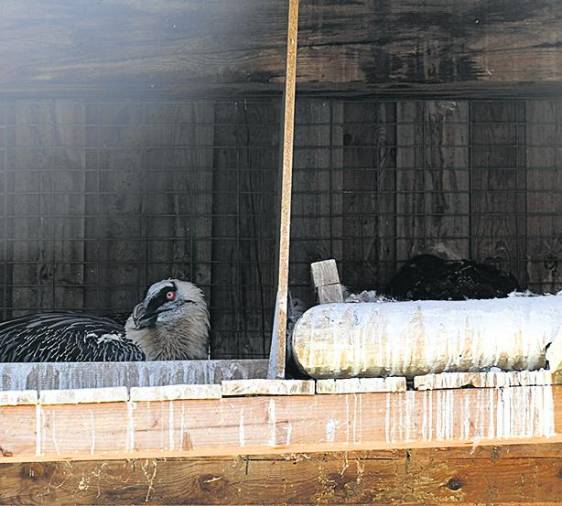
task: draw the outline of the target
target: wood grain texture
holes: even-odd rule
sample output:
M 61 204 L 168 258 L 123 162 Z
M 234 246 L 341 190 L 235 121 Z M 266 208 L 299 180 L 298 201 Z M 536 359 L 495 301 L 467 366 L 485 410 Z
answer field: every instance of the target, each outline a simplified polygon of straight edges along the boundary
M 478 372 L 448 373 L 431 374 L 423 376 L 418 376 L 414 378 L 414 387 L 418 390 L 433 390 L 469 387 L 482 388 L 494 388 L 512 386 L 520 386 L 549 385 L 554 383 L 553 378 L 553 371 L 547 370 L 538 370 L 540 371 Z
M 313 380 L 286 380 L 255 379 L 251 380 L 231 380 L 222 382 L 222 395 L 226 397 L 253 396 L 257 395 L 264 396 L 275 396 L 314 395 L 315 391 L 315 384 Z
M 511 273 L 524 285 L 526 278 L 526 236 L 527 232 L 526 211 L 526 179 L 521 173 L 521 167 L 525 167 L 525 151 L 522 147 L 526 140 L 525 125 L 525 102 L 473 102 L 470 107 L 470 113 L 471 175 L 471 209 L 471 246 L 470 257 L 474 260 L 486 263 Z
M 358 452 L 335 452 L 315 454 L 248 456 L 237 458 L 189 458 L 102 461 L 94 462 L 88 461 L 0 464 L 0 503 L 5 504 L 248 504 L 372 504 L 406 503 L 411 504 L 453 503 L 458 504 L 557 504 L 562 493 L 562 481 L 559 476 L 562 447 L 559 443 L 537 445 L 503 446 L 477 448 L 405 450 Z
M 119 0 L 110 3 L 79 0 L 74 2 L 34 0 L 30 2 L 9 2 L 4 10 L 0 26 L 3 69 L 0 85 L 4 94 L 130 93 L 176 96 L 214 91 L 251 92 L 281 91 L 284 75 L 284 56 L 287 21 L 287 3 L 278 1 L 238 0 L 175 2 L 156 1 L 149 4 Z M 545 0 L 539 3 L 522 0 L 491 4 L 483 0 L 441 0 L 427 4 L 393 0 L 384 4 L 369 0 L 347 3 L 306 1 L 301 6 L 299 66 L 299 85 L 303 90 L 340 91 L 379 91 L 390 93 L 475 93 L 493 90 L 515 94 L 525 92 L 513 83 L 552 83 L 551 93 L 562 78 L 560 59 L 560 4 L 555 0 Z
M 135 458 L 221 456 L 364 450 L 393 450 L 403 448 L 469 447 L 487 445 L 562 443 L 562 386 L 535 386 L 480 389 L 464 389 L 418 392 L 323 395 L 241 397 L 210 400 L 184 400 L 153 402 L 129 402 L 68 405 L 0 406 L 0 441 L 5 453 L 0 462 L 49 461 L 72 459 L 93 460 Z

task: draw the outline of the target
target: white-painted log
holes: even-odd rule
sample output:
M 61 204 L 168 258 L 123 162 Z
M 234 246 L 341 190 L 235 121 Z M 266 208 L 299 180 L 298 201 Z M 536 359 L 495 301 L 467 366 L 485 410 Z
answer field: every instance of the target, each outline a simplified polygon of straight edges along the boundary
M 127 402 L 129 398 L 128 389 L 125 387 L 111 387 L 107 388 L 78 389 L 62 390 L 45 390 L 40 392 L 39 402 L 42 404 L 73 404 L 96 403 L 119 402 Z
M 560 335 L 562 324 L 562 296 L 542 296 L 538 297 L 515 297 L 489 300 L 390 302 L 355 304 L 332 304 L 315 306 L 304 313 L 295 326 L 292 338 L 293 353 L 296 361 L 304 371 L 314 378 L 335 378 L 391 376 L 405 376 L 410 377 L 432 373 L 477 371 L 495 366 L 503 370 L 535 370 L 546 366 L 545 354 L 547 346 Z

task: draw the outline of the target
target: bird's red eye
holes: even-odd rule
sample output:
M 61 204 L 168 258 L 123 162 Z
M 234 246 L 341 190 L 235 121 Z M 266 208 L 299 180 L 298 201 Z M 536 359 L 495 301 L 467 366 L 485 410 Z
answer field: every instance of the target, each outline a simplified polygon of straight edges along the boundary
M 166 299 L 169 301 L 171 301 L 175 300 L 176 296 L 176 292 L 172 291 L 168 291 L 166 295 Z

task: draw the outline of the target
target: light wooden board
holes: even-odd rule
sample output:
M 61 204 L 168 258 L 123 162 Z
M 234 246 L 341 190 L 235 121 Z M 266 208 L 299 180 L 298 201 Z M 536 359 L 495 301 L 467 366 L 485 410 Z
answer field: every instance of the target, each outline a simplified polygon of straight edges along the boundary
M 106 388 L 76 389 L 42 390 L 39 395 L 39 402 L 44 405 L 59 404 L 86 404 L 97 403 L 126 402 L 129 398 L 129 393 L 127 387 L 108 387 Z
M 0 390 L 27 390 L 73 389 L 124 386 L 131 387 L 140 386 L 158 386 L 172 384 L 220 384 L 221 380 L 265 378 L 267 374 L 267 360 L 211 360 L 205 361 L 131 362 L 97 363 L 0 363 Z
M 253 380 L 231 380 L 222 382 L 222 395 L 226 397 L 229 396 L 238 396 L 259 395 L 266 396 L 271 395 L 278 396 L 313 395 L 315 391 L 315 384 L 313 380 L 272 380 L 257 379 Z
M 559 504 L 562 488 L 559 472 L 562 444 L 542 444 L 493 447 L 322 453 L 316 454 L 248 456 L 241 458 L 190 458 L 102 461 L 80 461 L 0 465 L 2 480 L 0 500 L 2 504 L 248 504 L 269 504 L 281 502 L 291 504 L 388 504 L 392 503 L 425 504 L 445 503 L 464 504 Z
M 548 385 L 553 384 L 553 378 L 552 371 L 548 370 L 538 370 L 540 371 L 478 372 L 470 372 L 430 374 L 422 376 L 418 376 L 414 378 L 414 387 L 418 390 L 435 390 L 460 388 L 470 386 L 477 388 L 492 388 L 512 386 L 525 386 Z
M 344 302 L 343 289 L 340 280 L 337 265 L 334 259 L 311 263 L 311 272 L 314 285 L 317 291 L 318 301 L 320 304 Z
M 139 401 L 166 401 L 186 399 L 212 399 L 220 398 L 222 394 L 220 385 L 164 385 L 166 386 L 146 387 L 132 387 L 130 390 L 130 400 L 134 402 Z
M 562 386 L 536 386 L 481 389 L 463 389 L 419 392 L 348 394 L 334 395 L 224 398 L 212 400 L 186 400 L 155 402 L 128 402 L 64 405 L 10 406 L 0 408 L 0 439 L 3 449 L 10 457 L 0 457 L 0 462 L 78 459 L 109 459 L 263 454 L 438 447 L 476 447 L 480 445 L 540 444 L 562 442 Z
M 35 405 L 38 400 L 38 396 L 36 390 L 24 390 L 20 391 L 0 391 L 0 406 L 31 405 Z
M 406 378 L 402 377 L 390 377 L 386 378 L 354 378 L 337 380 L 329 379 L 316 381 L 316 394 L 334 394 L 357 393 L 382 392 L 404 392 L 407 388 Z

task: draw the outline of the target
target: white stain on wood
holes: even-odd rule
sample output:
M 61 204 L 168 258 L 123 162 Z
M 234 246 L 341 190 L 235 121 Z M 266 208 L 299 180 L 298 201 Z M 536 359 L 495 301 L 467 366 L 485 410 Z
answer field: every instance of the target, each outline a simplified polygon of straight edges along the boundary
M 35 410 L 35 441 L 36 453 L 37 457 L 42 455 L 42 447 L 43 425 L 42 409 L 41 405 L 37 404 Z
M 337 424 L 336 420 L 333 419 L 329 419 L 326 423 L 326 441 L 329 442 L 334 442 L 336 433 Z
M 127 404 L 127 422 L 126 443 L 126 447 L 128 451 L 133 451 L 135 447 L 135 422 L 134 417 L 135 403 L 130 400 Z
M 443 442 L 456 440 L 480 442 L 487 440 L 522 438 L 551 437 L 555 435 L 555 419 L 552 386 L 542 386 L 489 388 L 476 391 L 434 390 L 426 390 L 421 397 L 412 391 L 397 395 L 387 394 L 385 418 L 385 438 L 387 443 L 414 441 L 418 437 L 427 442 Z M 404 434 L 398 425 L 408 428 Z M 418 435 L 416 428 L 421 418 Z
M 276 405 L 274 399 L 270 399 L 268 403 L 267 414 L 267 421 L 269 429 L 269 435 L 268 444 L 271 446 L 276 446 Z
M 72 363 L 61 362 L 57 363 L 0 363 L 0 390 L 42 390 L 98 388 L 126 386 L 131 387 L 146 387 L 176 384 L 220 384 L 222 380 L 266 378 L 267 372 L 267 360 L 203 360 L 199 361 L 164 361 L 142 362 L 109 362 L 88 363 L 84 362 Z
M 244 409 L 240 409 L 239 424 L 239 444 L 241 447 L 245 446 L 245 427 L 244 422 L 245 424 L 244 413 Z
M 542 296 L 538 297 L 517 297 L 488 300 L 393 302 L 354 304 L 332 304 L 315 306 L 304 313 L 295 326 L 292 339 L 292 347 L 296 360 L 309 375 L 318 379 L 366 376 L 405 376 L 410 377 L 432 373 L 472 371 L 495 367 L 505 370 L 520 369 L 535 370 L 546 366 L 545 356 L 547 345 L 557 337 L 562 327 L 562 296 Z

